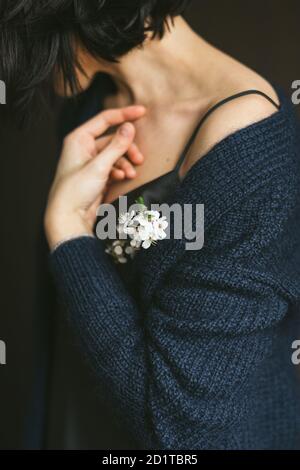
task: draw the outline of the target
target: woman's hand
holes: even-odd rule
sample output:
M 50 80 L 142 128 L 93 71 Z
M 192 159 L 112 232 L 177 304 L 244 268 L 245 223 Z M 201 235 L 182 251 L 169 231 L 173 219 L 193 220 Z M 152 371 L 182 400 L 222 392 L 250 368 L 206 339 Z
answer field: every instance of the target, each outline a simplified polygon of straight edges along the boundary
M 132 106 L 127 108 L 104 111 L 74 131 L 65 138 L 61 156 L 53 185 L 51 189 L 45 216 L 45 226 L 48 242 L 51 249 L 64 240 L 88 234 L 93 234 L 93 229 L 96 218 L 97 207 L 101 204 L 110 175 L 117 180 L 117 172 L 130 173 L 128 165 L 123 157 L 127 154 L 131 155 L 132 161 L 137 161 L 142 158 L 133 141 L 135 136 L 135 126 L 127 121 L 133 121 L 143 117 L 146 111 L 143 106 Z M 121 125 L 116 133 L 112 136 L 101 137 L 109 128 L 117 125 Z

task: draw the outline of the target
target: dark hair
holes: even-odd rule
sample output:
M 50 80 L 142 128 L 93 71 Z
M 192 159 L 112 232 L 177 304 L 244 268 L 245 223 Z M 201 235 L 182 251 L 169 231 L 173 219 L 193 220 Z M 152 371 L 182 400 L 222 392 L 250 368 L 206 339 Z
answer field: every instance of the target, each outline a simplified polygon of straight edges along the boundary
M 132 49 L 141 45 L 149 32 L 155 37 L 163 37 L 169 19 L 182 14 L 189 0 L 25 0 L 0 0 L 0 77 L 7 85 L 8 106 L 10 110 L 19 114 L 26 110 L 38 100 L 45 98 L 47 92 L 53 92 L 53 86 L 57 70 L 62 73 L 65 88 L 69 87 L 74 94 L 78 89 L 75 68 L 80 66 L 76 59 L 75 44 L 79 42 L 91 55 L 110 61 L 116 61 Z

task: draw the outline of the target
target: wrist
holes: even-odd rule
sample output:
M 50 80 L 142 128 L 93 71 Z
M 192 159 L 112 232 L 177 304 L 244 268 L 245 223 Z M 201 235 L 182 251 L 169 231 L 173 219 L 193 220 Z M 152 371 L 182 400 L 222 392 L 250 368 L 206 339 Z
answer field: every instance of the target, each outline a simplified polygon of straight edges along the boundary
M 68 215 L 54 218 L 50 214 L 46 214 L 44 223 L 46 236 L 50 250 L 52 251 L 61 244 L 66 241 L 84 236 L 94 236 L 92 229 L 78 217 Z

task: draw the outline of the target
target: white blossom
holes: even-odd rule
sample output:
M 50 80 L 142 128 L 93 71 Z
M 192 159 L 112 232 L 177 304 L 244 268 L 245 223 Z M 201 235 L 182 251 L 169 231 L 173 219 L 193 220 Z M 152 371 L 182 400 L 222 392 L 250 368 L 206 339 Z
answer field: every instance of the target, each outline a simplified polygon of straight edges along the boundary
M 118 229 L 119 234 L 126 237 L 127 239 L 117 240 L 111 243 L 106 252 L 112 256 L 116 262 L 123 264 L 127 262 L 127 257 L 132 258 L 141 247 L 144 249 L 148 249 L 159 240 L 165 239 L 167 235 L 165 231 L 168 227 L 168 223 L 166 217 L 161 217 L 159 212 L 157 211 L 148 210 L 145 205 L 140 205 L 140 210 L 128 212 L 120 215 Z

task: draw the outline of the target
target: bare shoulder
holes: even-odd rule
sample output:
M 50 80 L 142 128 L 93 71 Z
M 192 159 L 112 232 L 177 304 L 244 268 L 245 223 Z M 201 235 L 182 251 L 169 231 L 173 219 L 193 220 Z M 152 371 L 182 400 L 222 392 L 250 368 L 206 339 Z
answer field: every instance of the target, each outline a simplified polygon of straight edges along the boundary
M 214 146 L 233 133 L 265 119 L 271 116 L 278 111 L 277 107 L 265 97 L 259 94 L 248 94 L 229 101 L 212 112 L 202 125 L 185 161 L 181 171 L 183 176 L 194 164 L 211 150 Z M 249 85 L 232 92 L 220 99 L 216 100 L 215 104 L 231 96 L 233 96 L 243 91 L 250 90 L 257 90 L 262 92 L 268 96 L 279 106 L 279 101 L 278 97 L 272 86 L 262 79 L 258 84 Z

